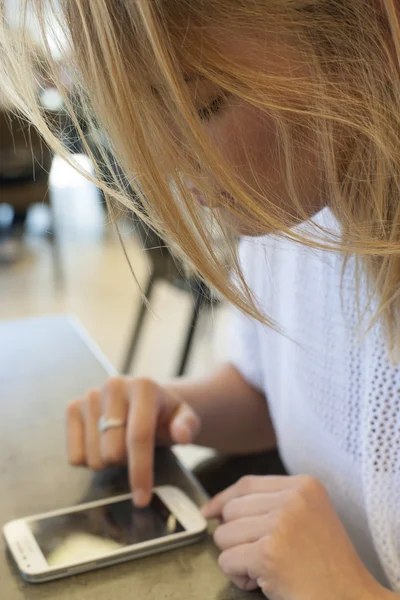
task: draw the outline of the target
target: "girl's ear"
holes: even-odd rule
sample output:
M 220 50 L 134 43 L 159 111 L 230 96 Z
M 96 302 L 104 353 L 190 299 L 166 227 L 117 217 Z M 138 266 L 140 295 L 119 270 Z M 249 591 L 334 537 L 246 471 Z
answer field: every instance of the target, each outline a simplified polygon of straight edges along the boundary
M 380 10 L 387 21 L 389 25 L 391 33 L 391 43 L 393 55 L 397 60 L 399 70 L 400 72 L 400 0 L 376 0 Z

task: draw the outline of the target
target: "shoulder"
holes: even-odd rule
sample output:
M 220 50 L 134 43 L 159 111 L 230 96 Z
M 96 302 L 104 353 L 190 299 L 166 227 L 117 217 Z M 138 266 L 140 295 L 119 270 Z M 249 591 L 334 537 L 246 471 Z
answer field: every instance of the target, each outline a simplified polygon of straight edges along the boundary
M 342 282 L 352 289 L 351 264 L 343 277 L 343 257 L 340 253 L 315 248 L 278 235 L 269 235 L 255 238 L 243 238 L 240 243 L 239 254 L 242 272 L 248 286 L 258 299 L 264 309 L 277 321 L 282 317 L 282 312 L 292 312 L 302 306 L 317 303 L 320 297 L 329 298 L 330 305 L 339 296 Z M 323 238 L 327 244 L 340 235 L 340 227 L 329 209 L 324 209 L 311 220 L 300 225 L 296 230 L 307 238 Z
M 304 261 L 311 255 L 315 258 L 327 252 L 323 250 L 316 250 L 312 247 L 278 235 L 268 235 L 257 237 L 243 237 L 240 242 L 239 251 L 240 263 L 244 273 L 249 282 L 258 278 L 274 265 L 278 266 L 280 272 L 290 263 L 287 259 L 291 256 Z M 293 231 L 311 240 L 314 239 L 328 244 L 340 237 L 340 226 L 329 208 L 325 208 L 308 221 L 293 229 Z

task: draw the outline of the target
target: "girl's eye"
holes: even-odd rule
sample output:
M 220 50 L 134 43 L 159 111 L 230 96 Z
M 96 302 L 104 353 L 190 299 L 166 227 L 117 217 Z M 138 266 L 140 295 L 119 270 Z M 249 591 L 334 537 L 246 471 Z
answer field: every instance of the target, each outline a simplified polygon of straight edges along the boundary
M 200 109 L 198 112 L 200 119 L 204 121 L 209 121 L 212 117 L 212 116 L 217 114 L 221 109 L 225 103 L 226 95 L 221 95 L 214 99 L 211 103 L 205 107 Z

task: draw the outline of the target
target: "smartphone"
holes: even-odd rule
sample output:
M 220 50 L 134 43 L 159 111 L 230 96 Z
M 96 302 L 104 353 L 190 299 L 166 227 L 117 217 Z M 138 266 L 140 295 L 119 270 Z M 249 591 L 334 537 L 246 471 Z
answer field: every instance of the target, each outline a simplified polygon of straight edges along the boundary
M 48 581 L 160 552 L 193 543 L 201 539 L 206 531 L 207 524 L 194 503 L 180 489 L 170 486 L 154 488 L 151 504 L 143 509 L 134 508 L 130 494 L 105 499 L 12 521 L 4 526 L 3 533 L 8 546 L 24 579 L 32 583 Z

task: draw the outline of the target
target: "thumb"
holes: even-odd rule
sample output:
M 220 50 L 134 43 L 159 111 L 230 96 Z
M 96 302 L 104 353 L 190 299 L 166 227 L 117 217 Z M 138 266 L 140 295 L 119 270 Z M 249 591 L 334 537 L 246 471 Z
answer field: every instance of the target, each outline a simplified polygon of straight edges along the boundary
M 175 414 L 170 423 L 170 434 L 173 442 L 181 444 L 188 444 L 194 442 L 200 432 L 201 426 L 201 422 L 199 417 L 195 411 L 187 404 L 183 403 Z

